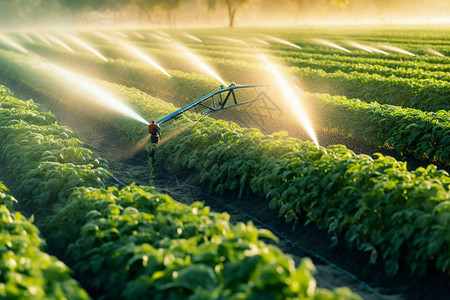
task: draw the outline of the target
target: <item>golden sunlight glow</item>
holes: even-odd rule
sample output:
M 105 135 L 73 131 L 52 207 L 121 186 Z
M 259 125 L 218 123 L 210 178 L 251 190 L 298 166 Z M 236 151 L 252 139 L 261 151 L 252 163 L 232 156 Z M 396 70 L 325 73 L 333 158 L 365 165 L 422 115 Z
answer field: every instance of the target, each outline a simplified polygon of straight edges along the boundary
M 180 44 L 176 43 L 177 47 L 182 51 L 186 57 L 190 59 L 192 63 L 203 70 L 204 71 L 225 86 L 228 86 L 222 78 L 217 74 L 205 63 L 196 55 L 188 50 L 188 49 Z
M 39 32 L 35 32 L 34 35 L 40 40 L 50 46 L 53 46 L 52 43 L 41 34 Z
M 380 53 L 385 55 L 389 55 L 389 53 L 367 45 L 362 45 L 362 44 L 351 41 L 347 41 L 346 43 L 351 46 L 355 48 L 357 48 L 365 51 L 370 53 L 375 52 Z
M 113 39 L 110 37 L 100 32 L 96 31 L 94 31 L 93 34 L 110 42 L 113 42 Z
M 105 57 L 92 47 L 88 44 L 79 38 L 67 33 L 63 33 L 64 36 L 82 47 L 86 49 L 92 53 L 99 57 L 106 62 L 108 62 L 108 61 Z
M 74 51 L 66 44 L 60 40 L 53 36 L 51 36 L 47 35 L 47 39 L 48 38 L 52 41 L 61 46 L 67 50 L 72 53 L 74 53 Z
M 133 118 L 149 126 L 149 123 L 135 112 L 121 102 L 115 97 L 108 93 L 85 77 L 75 73 L 69 70 L 56 65 L 47 61 L 42 61 L 42 67 L 51 72 L 60 81 L 65 85 L 70 86 L 77 90 L 79 92 L 81 92 L 97 103 Z
M 282 77 L 281 73 L 274 64 L 270 62 L 264 54 L 260 54 L 260 58 L 264 61 L 268 70 L 274 75 L 278 84 L 280 85 L 284 95 L 283 99 L 287 101 L 292 108 L 298 120 L 303 126 L 317 147 L 319 149 L 319 144 L 316 136 L 311 124 L 305 111 L 300 102 L 299 95 L 283 76 Z
M 21 36 L 31 43 L 35 44 L 34 43 L 34 42 L 29 35 L 23 32 L 21 32 Z
M 263 40 L 256 38 L 251 38 L 250 40 L 254 42 L 268 46 L 270 45 L 269 43 Z
M 380 45 L 380 47 L 388 50 L 404 54 L 412 56 L 414 56 L 416 55 L 412 53 L 400 48 L 388 45 Z
M 152 59 L 146 54 L 145 54 L 140 50 L 134 46 L 129 44 L 122 40 L 119 40 L 120 44 L 128 51 L 133 55 L 137 57 L 147 63 L 156 68 L 163 73 L 169 77 L 171 77 L 172 76 L 168 73 L 159 65 Z
M 184 36 L 195 41 L 202 43 L 202 40 L 201 39 L 194 36 L 190 34 L 186 33 L 182 33 Z
M 330 47 L 347 52 L 347 53 L 351 53 L 351 51 L 332 42 L 326 40 L 318 39 L 313 39 L 314 42 L 321 45 Z
M 109 156 L 113 157 L 117 159 L 124 159 L 130 157 L 134 155 L 143 149 L 148 145 L 150 139 L 150 135 L 148 134 L 138 141 L 133 145 L 133 144 L 128 147 L 123 146 L 120 150 L 116 149 L 115 148 L 110 150 L 109 153 L 106 153 L 107 158 Z
M 389 55 L 389 53 L 379 49 L 375 48 L 371 46 L 366 46 L 368 49 L 374 52 L 380 53 L 385 55 Z
M 3 43 L 23 53 L 28 54 L 28 51 L 23 47 L 17 43 L 11 38 L 8 36 L 4 34 L 0 33 L 0 43 Z
M 143 40 L 147 39 L 141 34 L 137 32 L 133 32 L 134 35 L 139 38 Z
M 193 126 L 189 123 L 187 124 L 182 125 L 178 124 L 176 128 L 166 135 L 164 137 L 159 143 L 160 146 L 163 145 L 168 142 L 172 139 L 180 134 L 184 133 Z
M 244 41 L 232 38 L 226 37 L 215 37 L 224 41 L 240 44 L 245 44 L 246 46 L 246 43 Z
M 301 49 L 301 47 L 295 44 L 285 40 L 275 37 L 267 35 L 264 35 L 267 39 L 283 44 L 299 49 Z
M 360 49 L 367 52 L 371 53 L 374 52 L 369 46 L 367 46 L 354 42 L 350 41 L 346 42 L 351 46 L 355 48 Z
M 444 57 L 446 56 L 441 53 L 433 49 L 429 48 L 425 50 L 427 51 L 425 52 L 428 52 L 430 54 L 442 57 Z
M 122 38 L 126 38 L 126 39 L 130 37 L 126 34 L 120 31 L 116 31 L 115 34 Z

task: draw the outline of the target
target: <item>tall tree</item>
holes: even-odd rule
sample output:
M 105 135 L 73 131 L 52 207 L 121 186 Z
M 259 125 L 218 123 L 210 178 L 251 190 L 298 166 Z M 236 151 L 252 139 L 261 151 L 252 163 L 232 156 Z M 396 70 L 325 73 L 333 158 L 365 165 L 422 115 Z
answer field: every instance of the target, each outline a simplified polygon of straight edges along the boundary
M 169 25 L 172 29 L 175 25 L 175 18 L 173 12 L 181 6 L 181 5 L 190 0 L 131 0 L 139 8 L 140 12 L 146 15 L 150 22 L 154 22 L 154 18 L 153 18 L 151 13 L 160 10 L 164 11 L 166 13 Z
M 206 0 L 208 9 L 213 10 L 219 5 L 223 5 L 227 7 L 229 20 L 229 26 L 230 28 L 234 27 L 237 8 L 245 4 L 251 3 L 253 2 L 257 2 L 260 0 Z
M 132 3 L 136 5 L 139 10 L 140 15 L 141 13 L 145 15 L 151 23 L 155 23 L 155 21 L 151 13 L 153 11 L 161 4 L 161 0 L 132 0 Z
M 173 11 L 180 7 L 182 3 L 182 1 L 180 0 L 167 0 L 163 1 L 161 6 L 164 11 L 166 11 L 169 24 L 170 28 L 174 28 L 175 26 L 175 20 L 173 15 Z M 183 0 L 186 1 L 188 0 Z

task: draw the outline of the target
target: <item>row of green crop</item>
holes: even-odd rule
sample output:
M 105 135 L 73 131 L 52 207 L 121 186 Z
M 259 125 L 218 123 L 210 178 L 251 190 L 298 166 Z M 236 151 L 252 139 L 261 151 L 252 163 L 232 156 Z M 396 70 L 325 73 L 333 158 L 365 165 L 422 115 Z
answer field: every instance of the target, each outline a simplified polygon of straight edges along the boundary
M 13 213 L 13 203 L 17 202 L 10 194 L 6 186 L 0 181 L 0 298 L 5 299 L 89 299 L 88 295 L 70 275 L 70 271 L 65 264 L 44 252 L 45 242 L 40 238 L 39 231 L 32 223 L 32 219 L 28 220 L 19 212 Z
M 7 171 L 15 176 L 19 184 L 20 197 L 27 203 L 33 203 L 38 210 L 49 210 L 49 204 L 56 208 L 54 204 L 62 199 L 67 198 L 73 188 L 83 186 L 105 187 L 104 182 L 111 176 L 107 169 L 107 163 L 103 159 L 94 157 L 91 151 L 83 147 L 81 142 L 77 139 L 75 134 L 66 127 L 57 124 L 54 115 L 48 112 L 38 111 L 38 105 L 30 101 L 25 102 L 10 96 L 2 97 L 0 105 L 0 128 L 1 152 L 0 159 L 5 162 Z
M 302 68 L 320 69 L 330 73 L 338 71 L 341 71 L 345 73 L 353 73 L 351 72 L 364 73 L 378 75 L 385 77 L 410 78 L 413 79 L 430 79 L 441 80 L 446 82 L 450 81 L 450 76 L 448 72 L 437 69 L 431 71 L 420 69 L 416 67 L 411 67 L 407 68 L 403 67 L 398 67 L 394 68 L 382 65 L 376 65 L 368 63 L 363 59 L 355 63 L 339 62 L 333 59 L 328 60 L 307 58 L 283 58 L 283 60 L 287 65 Z
M 280 137 L 264 136 L 259 131 L 243 129 L 233 125 L 230 129 L 228 123 L 216 123 L 206 117 L 195 129 L 171 139 L 164 144 L 160 157 L 173 164 L 198 168 L 204 179 L 210 181 L 212 187 L 220 191 L 231 189 L 265 194 L 270 199 L 273 206 L 279 206 L 282 213 L 291 219 L 302 213 L 308 213 L 310 219 L 327 228 L 334 234 L 346 234 L 348 241 L 357 245 L 360 249 L 371 250 L 374 258 L 378 253 L 384 257 L 389 274 L 395 273 L 401 258 L 409 263 L 414 272 L 424 274 L 429 266 L 438 270 L 448 270 L 450 263 L 446 227 L 448 212 L 443 201 L 449 198 L 450 177 L 444 172 L 436 171 L 434 167 L 408 172 L 405 164 L 386 157 L 373 160 L 367 156 L 353 154 L 343 146 L 337 149 L 328 149 L 328 154 L 312 145 L 296 139 L 284 139 Z M 135 107 L 147 107 L 146 115 L 161 115 L 163 111 L 142 93 L 137 97 L 122 97 L 141 104 L 131 104 Z M 136 137 L 136 127 L 118 125 L 130 136 Z M 172 127 L 169 123 L 163 130 L 169 134 Z M 195 124 L 190 121 L 184 121 L 188 129 Z M 410 216 L 424 221 L 412 223 Z M 150 114 L 154 108 L 156 114 Z
M 280 135 L 264 136 L 257 130 L 240 128 L 227 122 L 204 119 L 192 129 L 166 142 L 160 150 L 159 159 L 169 166 L 180 165 L 198 170 L 202 175 L 202 180 L 209 182 L 212 191 L 223 192 L 230 191 L 251 192 L 266 195 L 272 207 L 279 207 L 281 215 L 288 221 L 295 219 L 302 213 L 337 237 L 344 234 L 347 241 L 362 250 L 371 252 L 374 261 L 378 255 L 384 259 L 387 274 L 395 274 L 401 261 L 405 260 L 414 272 L 422 275 L 433 269 L 446 271 L 450 270 L 449 239 L 450 207 L 448 201 L 450 194 L 450 178 L 446 172 L 437 170 L 433 165 L 409 173 L 405 164 L 388 157 L 381 156 L 375 160 L 365 155 L 356 155 L 341 145 L 318 150 L 313 144 L 290 138 L 284 138 Z
M 446 111 L 432 112 L 423 112 L 419 110 L 363 102 L 356 100 L 349 100 L 344 97 L 321 95 L 309 95 L 307 99 L 308 109 L 313 115 L 312 120 L 316 120 L 314 127 L 328 129 L 337 129 L 345 134 L 361 137 L 368 142 L 380 146 L 387 145 L 401 154 L 411 154 L 418 158 L 448 164 L 450 160 L 450 144 L 449 115 Z M 96 66 L 96 71 L 108 74 L 107 78 L 116 82 L 134 86 L 153 94 L 162 95 L 175 100 L 177 105 L 182 106 L 196 98 L 213 91 L 215 83 L 213 81 L 180 72 L 172 72 L 172 78 L 166 78 L 163 74 L 133 63 L 113 60 L 108 63 L 98 62 L 94 64 L 88 56 L 79 58 L 85 62 L 86 68 Z M 18 66 L 19 59 L 14 59 L 15 67 L 11 68 L 14 73 L 8 76 L 16 78 L 27 78 L 30 83 L 32 78 L 36 78 L 28 69 Z M 43 83 L 35 82 L 33 86 L 42 86 Z M 61 59 L 65 59 L 66 55 L 62 54 Z
M 424 112 L 419 110 L 375 103 L 367 103 L 359 100 L 336 96 L 312 94 L 305 93 L 304 100 L 313 115 L 311 119 L 316 121 L 317 127 L 335 130 L 360 138 L 371 144 L 390 147 L 398 153 L 414 155 L 418 159 L 439 162 L 443 164 L 450 164 L 450 112 L 442 110 L 437 112 Z
M 321 69 L 297 67 L 292 67 L 286 70 L 299 78 L 303 88 L 307 91 L 337 95 L 344 95 L 349 98 L 356 98 L 368 102 L 376 101 L 380 103 L 413 108 L 427 111 L 450 110 L 450 88 L 446 81 L 438 80 L 432 78 L 426 79 L 405 78 L 353 72 L 349 74 L 340 70 L 329 73 Z M 145 72 L 146 67 L 141 64 L 132 64 L 131 68 L 126 67 L 129 63 L 120 60 L 116 60 L 105 63 L 90 55 L 69 55 L 62 50 L 45 47 L 38 52 L 44 55 L 51 54 L 52 58 L 64 61 L 78 57 L 77 64 L 81 67 L 93 67 L 108 80 L 127 85 L 134 83 L 137 87 L 150 93 L 164 98 L 172 93 L 177 92 L 182 95 L 189 95 L 193 89 L 187 84 L 173 84 L 178 77 L 179 71 L 171 71 L 173 77 L 169 80 L 164 80 L 163 74 L 159 75 L 156 84 L 151 81 L 149 71 Z M 267 70 L 259 64 L 250 64 L 239 60 L 216 59 L 211 62 L 224 78 L 240 83 L 269 82 L 274 81 Z M 169 61 L 178 66 L 183 64 L 172 57 Z M 154 90 L 156 86 L 167 93 L 166 95 Z M 111 68 L 122 71 L 120 72 L 111 72 Z M 197 93 L 193 93 L 193 97 L 201 97 Z M 96 64 L 97 68 L 91 65 Z M 123 64 L 119 69 L 119 64 Z
M 446 82 L 429 79 L 424 80 L 406 79 L 394 77 L 385 77 L 373 74 L 355 73 L 348 74 L 340 71 L 329 73 L 319 69 L 303 68 L 293 68 L 296 75 L 302 84 L 305 90 L 322 93 L 327 93 L 335 95 L 344 95 L 349 98 L 356 98 L 368 102 L 375 101 L 379 103 L 419 109 L 425 111 L 429 111 L 450 110 L 450 86 Z
M 450 70 L 450 65 L 445 57 L 433 56 L 413 56 L 392 52 L 387 55 L 375 51 L 371 53 L 361 51 L 349 53 L 335 49 L 319 49 L 316 47 L 304 47 L 301 49 L 297 49 L 287 46 L 280 49 L 268 46 L 264 46 L 258 45 L 262 47 L 256 47 L 261 51 L 270 55 L 281 58 L 285 61 L 310 60 L 327 60 L 334 61 L 338 63 L 356 64 L 361 63 L 371 65 L 376 65 L 393 69 L 397 68 L 414 69 L 431 72 L 438 71 L 444 72 Z M 255 61 L 255 45 L 250 45 L 236 44 L 227 45 L 225 40 L 217 39 L 215 43 L 198 43 L 192 42 L 186 45 L 203 58 L 215 58 L 236 59 L 250 62 Z M 143 42 L 136 39 L 134 42 L 141 48 L 148 50 L 148 53 L 155 54 L 158 58 L 162 49 L 167 53 L 171 53 L 177 55 L 176 48 L 169 42 Z M 117 50 L 121 48 L 112 43 L 105 45 L 102 40 L 96 47 L 103 52 L 113 54 L 112 58 L 120 54 Z M 388 51 L 381 48 L 377 50 Z M 117 51 L 110 51 L 113 49 Z
M 346 288 L 337 289 L 333 292 L 316 288 L 311 272 L 314 268 L 310 260 L 305 258 L 297 269 L 293 260 L 274 246 L 265 244 L 260 238 L 276 239 L 270 232 L 256 229 L 251 223 L 230 225 L 228 214 L 209 213 L 209 209 L 198 202 L 188 206 L 176 202 L 166 195 L 159 194 L 153 188 L 130 186 L 120 190 L 116 188 L 102 189 L 78 189 L 69 199 L 67 206 L 49 220 L 48 228 L 68 228 L 68 231 L 50 232 L 49 242 L 65 255 L 86 284 L 109 299 L 141 299 L 150 297 L 154 299 L 335 299 L 359 299 Z
M 209 210 L 200 204 L 186 206 L 175 202 L 167 196 L 155 193 L 152 188 L 131 186 L 119 191 L 115 188 L 104 189 L 86 187 L 96 185 L 87 181 L 84 172 L 67 169 L 63 173 L 46 169 L 47 162 L 43 162 L 44 157 L 60 158 L 68 161 L 64 164 L 82 169 L 90 169 L 90 160 L 79 161 L 80 157 L 67 156 L 63 148 L 58 152 L 48 140 L 53 139 L 63 142 L 72 143 L 75 148 L 78 143 L 67 128 L 53 123 L 53 133 L 46 132 L 49 126 L 41 123 L 52 114 L 40 113 L 37 106 L 30 101 L 26 102 L 7 96 L 2 102 L 2 111 L 9 109 L 14 120 L 0 125 L 0 135 L 8 131 L 8 139 L 2 141 L 3 162 L 11 156 L 32 165 L 25 174 L 34 174 L 45 171 L 45 177 L 36 179 L 38 186 L 31 192 L 35 200 L 46 199 L 46 210 L 58 211 L 44 226 L 44 230 L 50 237 L 48 241 L 50 247 L 62 254 L 81 277 L 82 282 L 92 291 L 112 299 L 133 299 L 151 296 L 157 299 L 200 299 L 223 298 L 246 299 L 268 294 L 274 299 L 335 299 L 339 297 L 346 299 L 360 299 L 344 287 L 333 292 L 315 288 L 315 281 L 311 274 L 313 267 L 309 260 L 304 260 L 300 267 L 296 268 L 293 260 L 281 252 L 278 248 L 264 244 L 260 238 L 274 236 L 268 232 L 256 229 L 251 223 L 230 225 L 227 215 L 209 214 Z M 26 144 L 21 132 L 13 131 L 18 123 L 27 126 L 27 136 L 39 133 L 42 146 L 34 151 L 43 155 L 39 164 L 30 160 L 28 152 L 10 146 L 18 143 L 24 147 L 33 146 L 33 137 Z M 95 174 L 90 174 L 88 178 L 96 183 L 105 184 L 105 172 L 101 171 Z M 72 186 L 52 184 L 59 181 L 71 183 L 75 182 L 85 187 L 73 190 Z M 17 181 L 25 180 L 14 167 L 10 164 L 9 169 Z M 132 89 L 128 94 L 133 99 L 149 103 Z M 55 198 L 48 198 L 47 192 L 57 194 Z M 23 114 L 16 113 L 23 107 Z M 152 107 L 154 112 L 162 108 Z M 31 113 L 37 117 L 30 118 Z

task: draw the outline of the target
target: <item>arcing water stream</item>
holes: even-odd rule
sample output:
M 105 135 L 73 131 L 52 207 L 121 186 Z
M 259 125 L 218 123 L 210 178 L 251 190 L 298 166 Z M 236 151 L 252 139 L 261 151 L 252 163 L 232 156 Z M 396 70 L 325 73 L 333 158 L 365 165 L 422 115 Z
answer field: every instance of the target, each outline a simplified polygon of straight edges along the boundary
M 273 63 L 263 54 L 260 55 L 261 60 L 265 63 L 266 67 L 271 74 L 273 74 L 277 82 L 281 87 L 281 89 L 284 95 L 283 99 L 287 101 L 292 108 L 298 120 L 303 126 L 314 143 L 319 149 L 319 144 L 313 128 L 306 113 L 299 100 L 298 94 L 288 82 L 281 74 L 281 73 Z
M 123 103 L 117 98 L 110 94 L 87 78 L 76 73 L 47 61 L 42 61 L 43 66 L 54 74 L 59 82 L 67 86 L 71 86 L 86 95 L 88 95 L 90 100 L 97 102 L 97 103 L 128 116 L 149 126 L 149 123 L 139 115 Z
M 299 49 L 301 49 L 301 47 L 291 42 L 275 37 L 268 35 L 264 35 L 267 39 L 280 43 L 286 45 Z
M 86 49 L 92 53 L 99 57 L 106 62 L 108 62 L 108 60 L 101 54 L 91 46 L 87 43 L 79 38 L 67 33 L 62 34 L 68 39 Z
M 179 43 L 173 42 L 174 43 L 175 43 L 178 48 L 182 51 L 184 55 L 188 58 L 198 67 L 214 78 L 218 81 L 224 86 L 228 86 L 225 82 L 221 77 L 217 75 L 217 73 L 213 71 L 211 67 L 210 67 L 205 63 L 196 55 L 190 51 L 185 47 Z
M 318 44 L 330 47 L 347 52 L 347 53 L 351 53 L 351 51 L 341 46 L 337 45 L 337 44 L 326 40 L 320 39 L 313 39 L 314 42 Z
M 14 49 L 19 51 L 25 54 L 28 54 L 28 50 L 27 50 L 8 36 L 4 34 L 0 33 L 0 43 L 6 44 L 7 45 Z
M 154 67 L 169 77 L 171 77 L 171 75 L 167 72 L 158 64 L 146 54 L 145 54 L 140 50 L 134 46 L 122 40 L 119 40 L 120 44 L 131 54 L 135 56 Z

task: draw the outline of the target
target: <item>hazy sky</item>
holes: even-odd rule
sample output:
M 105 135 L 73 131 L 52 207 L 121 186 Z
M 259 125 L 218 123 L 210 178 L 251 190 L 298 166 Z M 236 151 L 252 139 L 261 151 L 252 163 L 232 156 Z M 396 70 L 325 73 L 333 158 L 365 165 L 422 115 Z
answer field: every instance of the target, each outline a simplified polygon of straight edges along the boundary
M 339 23 L 380 23 L 384 24 L 421 22 L 425 23 L 450 22 L 450 0 L 348 0 L 348 5 L 344 8 L 337 8 L 334 2 L 342 0 L 251 0 L 249 4 L 236 6 L 235 26 L 282 25 L 296 25 L 316 23 L 322 24 Z M 218 4 L 214 10 L 207 10 L 206 0 L 181 0 L 179 7 L 169 12 L 162 7 L 150 9 L 144 12 L 135 6 L 126 6 L 121 4 L 112 9 L 104 5 L 101 11 L 93 12 L 88 9 L 74 8 L 74 3 L 83 3 L 66 0 L 43 0 L 39 1 L 29 0 L 0 0 L 0 22 L 3 27 L 30 27 L 52 25 L 60 26 L 83 25 L 98 25 L 111 26 L 115 24 L 142 24 L 154 26 L 169 27 L 169 17 L 174 27 L 187 27 L 212 26 L 225 27 L 229 26 L 229 16 L 225 0 L 217 0 Z M 96 0 L 90 0 L 85 3 L 96 3 Z M 110 3 L 128 3 L 126 1 L 120 2 L 114 1 Z M 104 1 L 98 3 L 109 3 Z

